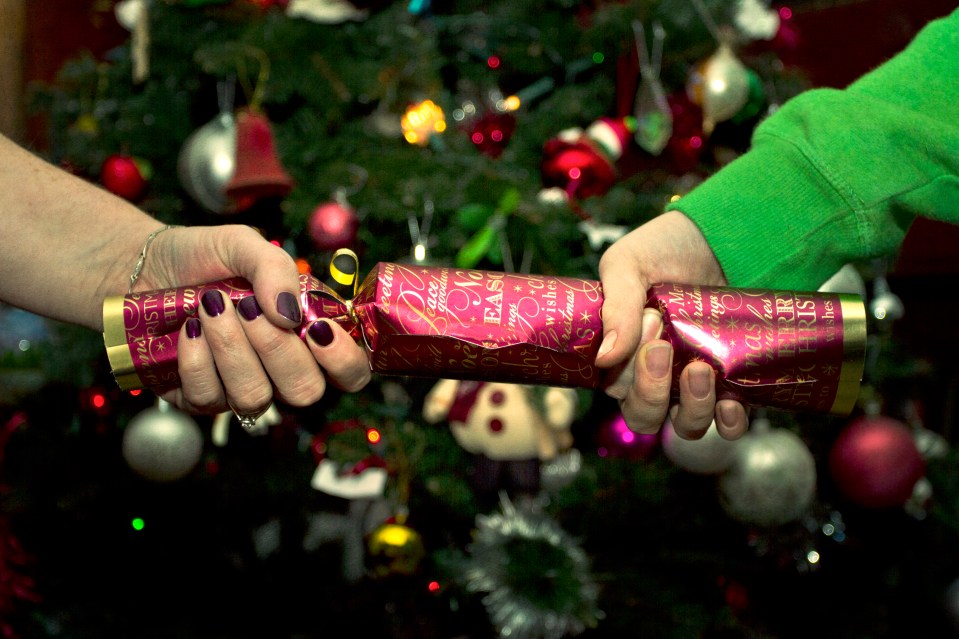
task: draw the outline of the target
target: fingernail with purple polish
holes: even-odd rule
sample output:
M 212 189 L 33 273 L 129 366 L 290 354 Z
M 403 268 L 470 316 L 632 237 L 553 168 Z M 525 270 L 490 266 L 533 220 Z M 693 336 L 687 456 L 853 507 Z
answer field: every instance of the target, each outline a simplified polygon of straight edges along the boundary
M 188 338 L 193 339 L 200 337 L 201 333 L 201 325 L 200 320 L 194 317 L 190 317 L 186 322 L 186 333 Z
M 225 311 L 225 304 L 222 296 L 220 292 L 216 290 L 211 290 L 204 293 L 201 298 L 201 302 L 206 312 L 211 316 L 217 316 L 221 314 Z
M 319 320 L 311 324 L 308 330 L 309 336 L 318 344 L 325 347 L 331 344 L 334 338 L 334 335 L 331 327 L 326 321 Z
M 284 317 L 298 324 L 301 322 L 301 311 L 297 299 L 292 293 L 286 292 L 281 292 L 276 298 L 277 311 Z
M 263 313 L 254 296 L 249 296 L 240 300 L 237 307 L 241 315 L 245 320 L 250 321 L 254 320 Z

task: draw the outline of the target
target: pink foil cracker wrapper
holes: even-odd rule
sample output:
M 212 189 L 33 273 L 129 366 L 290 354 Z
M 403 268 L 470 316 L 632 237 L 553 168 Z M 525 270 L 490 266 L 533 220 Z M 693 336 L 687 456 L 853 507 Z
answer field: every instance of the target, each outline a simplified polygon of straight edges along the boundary
M 779 291 L 667 284 L 660 284 L 649 289 L 647 306 L 659 310 L 664 320 L 664 338 L 674 346 L 673 394 L 678 397 L 678 375 L 693 360 L 706 361 L 716 369 L 717 397 L 735 399 L 752 405 L 821 413 L 848 414 L 855 405 L 863 372 L 866 337 L 866 317 L 863 303 L 857 296 L 833 293 Z
M 602 336 L 601 309 L 603 298 L 599 282 L 581 279 L 449 268 L 427 268 L 382 262 L 366 279 L 352 305 L 370 354 L 372 370 L 379 373 L 583 387 L 596 387 L 600 376 L 594 362 Z
M 320 317 L 336 321 L 368 349 L 373 373 L 592 388 L 601 383 L 601 371 L 593 364 L 602 338 L 601 310 L 603 299 L 601 284 L 593 280 L 387 263 L 379 263 L 362 283 L 351 301 L 342 298 L 312 275 L 300 276 L 300 300 L 304 315 L 300 336 Z M 717 394 L 754 405 L 820 412 L 849 413 L 859 392 L 865 340 L 865 313 L 861 300 L 853 296 L 830 293 L 803 293 L 669 285 L 652 287 L 647 304 L 664 314 L 664 337 L 675 346 L 674 381 L 686 363 L 698 358 L 717 368 Z M 203 293 L 215 287 L 235 303 L 253 292 L 246 280 L 234 279 L 208 284 L 108 298 L 104 305 L 104 338 L 113 372 L 121 389 L 168 387 L 177 384 L 176 346 L 180 327 L 196 310 Z

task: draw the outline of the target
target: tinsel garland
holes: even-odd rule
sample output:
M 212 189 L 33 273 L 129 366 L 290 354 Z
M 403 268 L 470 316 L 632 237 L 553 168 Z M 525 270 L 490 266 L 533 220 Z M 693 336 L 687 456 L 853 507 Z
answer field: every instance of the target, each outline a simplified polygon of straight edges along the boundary
M 577 634 L 595 625 L 604 615 L 597 607 L 598 588 L 592 578 L 588 558 L 573 538 L 552 519 L 535 508 L 519 508 L 503 495 L 499 513 L 477 516 L 474 539 L 469 549 L 471 556 L 464 574 L 467 591 L 486 593 L 482 600 L 491 621 L 501 637 L 513 639 L 556 639 Z

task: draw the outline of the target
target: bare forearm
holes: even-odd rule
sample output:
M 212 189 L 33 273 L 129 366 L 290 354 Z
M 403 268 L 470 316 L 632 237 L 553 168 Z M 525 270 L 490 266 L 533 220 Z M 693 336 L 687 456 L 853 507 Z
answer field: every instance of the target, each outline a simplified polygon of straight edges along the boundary
M 0 136 L 0 236 L 4 240 L 0 252 L 0 300 L 42 315 L 83 325 L 97 330 L 101 328 L 101 309 L 104 296 L 124 292 L 145 238 L 161 224 L 129 203 L 48 163 Z

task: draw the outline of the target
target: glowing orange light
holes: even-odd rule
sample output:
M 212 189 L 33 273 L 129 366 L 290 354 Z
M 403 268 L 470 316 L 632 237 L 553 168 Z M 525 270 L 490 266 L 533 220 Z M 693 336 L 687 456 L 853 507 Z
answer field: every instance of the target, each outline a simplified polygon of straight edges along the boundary
M 366 436 L 367 434 L 367 439 L 370 444 L 375 444 L 381 441 L 381 435 L 379 431 L 375 429 L 371 428 L 367 430 Z
M 311 267 L 309 263 L 306 259 L 302 258 L 298 258 L 295 260 L 297 268 L 299 274 L 311 274 Z
M 444 112 L 437 104 L 430 100 L 426 100 L 418 104 L 411 105 L 401 119 L 401 126 L 404 137 L 410 144 L 426 145 L 432 133 L 441 133 L 446 130 L 446 124 Z

